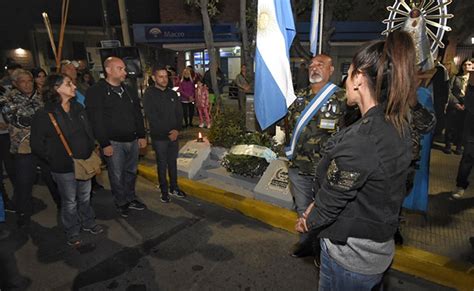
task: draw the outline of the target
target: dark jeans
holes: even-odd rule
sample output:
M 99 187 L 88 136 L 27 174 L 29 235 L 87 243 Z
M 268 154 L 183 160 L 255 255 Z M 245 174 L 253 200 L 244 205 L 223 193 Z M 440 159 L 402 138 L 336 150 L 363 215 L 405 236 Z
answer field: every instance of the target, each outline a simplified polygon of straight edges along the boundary
M 185 126 L 192 126 L 192 122 L 194 114 L 194 104 L 192 103 L 180 103 L 182 104 L 183 112 L 183 117 Z
M 81 229 L 81 226 L 85 228 L 92 228 L 95 224 L 95 215 L 90 203 L 90 198 L 91 184 L 90 180 L 84 181 L 76 180 L 73 172 L 67 173 L 57 173 L 51 172 L 52 176 L 57 184 L 59 192 L 61 196 L 61 220 L 66 233 L 67 238 L 69 239 L 75 236 L 78 236 Z
M 53 179 L 51 171 L 49 165 L 43 161 L 39 159 L 37 160 L 38 164 L 41 169 L 41 177 L 43 181 L 46 185 L 50 193 L 52 198 L 56 205 L 58 209 L 60 209 L 61 203 L 61 197 L 59 192 L 57 186 L 56 182 Z
M 465 112 L 454 109 L 448 109 L 446 116 L 445 144 L 448 146 L 452 143 L 458 147 L 462 145 L 462 138 L 464 126 Z
M 3 181 L 4 177 L 3 176 L 3 167 L 4 167 L 13 186 L 15 185 L 15 178 L 16 176 L 13 156 L 10 152 L 10 138 L 8 133 L 4 134 L 0 134 L 0 190 L 3 195 L 4 201 L 9 201 L 8 196 L 5 189 Z
M 123 206 L 136 199 L 135 186 L 137 174 L 138 160 L 139 155 L 138 142 L 137 140 L 130 142 L 124 142 L 110 141 L 113 148 L 113 155 L 106 158 L 108 169 L 108 174 L 112 193 L 114 197 L 115 205 L 119 207 Z
M 471 172 L 474 162 L 474 143 L 470 142 L 465 143 L 465 147 L 459 166 L 456 181 L 457 187 L 461 187 L 461 188 L 465 189 L 469 186 L 468 178 Z
M 341 266 L 333 259 L 329 255 L 325 244 L 321 239 L 321 264 L 319 274 L 319 291 L 335 291 L 358 290 L 362 291 L 381 290 L 383 287 L 381 283 L 383 277 L 383 273 L 372 275 L 366 275 L 350 271 Z
M 168 190 L 178 190 L 177 177 L 177 160 L 179 148 L 179 143 L 177 140 L 173 142 L 169 140 L 162 141 L 160 140 L 153 140 L 152 145 L 156 155 L 157 168 L 158 174 L 158 180 L 161 192 L 164 193 L 168 193 Z M 166 178 L 166 174 L 167 170 L 169 176 L 170 186 L 168 189 L 168 183 Z
M 16 183 L 14 186 L 15 192 L 14 196 L 17 215 L 22 215 L 23 213 L 26 217 L 30 217 L 32 213 L 32 189 L 36 179 L 36 168 L 37 162 L 35 157 L 31 154 L 15 154 L 14 157 L 15 162 L 16 178 Z

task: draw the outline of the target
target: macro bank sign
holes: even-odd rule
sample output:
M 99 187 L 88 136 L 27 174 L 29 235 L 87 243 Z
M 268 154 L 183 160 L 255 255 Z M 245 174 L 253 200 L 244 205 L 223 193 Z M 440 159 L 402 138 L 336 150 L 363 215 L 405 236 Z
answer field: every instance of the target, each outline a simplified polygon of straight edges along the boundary
M 204 34 L 202 25 L 182 24 L 173 25 L 163 24 L 134 24 L 133 26 L 134 38 L 135 42 L 144 43 L 181 43 L 198 42 L 196 43 L 204 42 Z M 218 42 L 229 41 L 238 41 L 238 29 L 236 24 L 219 24 L 212 26 L 214 40 Z

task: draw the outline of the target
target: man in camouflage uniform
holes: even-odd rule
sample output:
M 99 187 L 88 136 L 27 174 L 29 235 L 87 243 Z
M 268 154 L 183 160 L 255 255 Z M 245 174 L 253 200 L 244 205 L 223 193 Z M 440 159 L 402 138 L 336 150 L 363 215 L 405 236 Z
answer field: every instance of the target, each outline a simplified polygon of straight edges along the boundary
M 27 225 L 30 219 L 31 213 L 31 194 L 36 175 L 36 164 L 35 159 L 31 152 L 30 143 L 30 127 L 33 116 L 43 105 L 40 95 L 34 91 L 33 81 L 33 77 L 31 73 L 22 69 L 17 69 L 12 74 L 13 89 L 0 98 L 0 107 L 3 115 L 8 124 L 8 129 L 10 136 L 11 143 L 10 152 L 14 155 L 14 159 L 16 176 L 16 185 L 14 185 L 14 196 L 17 209 L 18 223 L 20 227 Z
M 303 129 L 297 143 L 291 160 L 289 164 L 289 170 L 290 190 L 293 196 L 298 216 L 301 217 L 307 208 L 314 200 L 313 185 L 313 181 L 315 173 L 315 168 L 321 157 L 321 151 L 325 143 L 330 136 L 344 126 L 344 121 L 346 109 L 345 94 L 343 89 L 335 92 L 320 109 Z M 304 109 L 312 100 L 315 96 L 329 81 L 334 69 L 331 56 L 323 54 L 319 54 L 312 59 L 308 69 L 310 86 L 296 93 L 297 99 L 289 109 L 289 119 L 290 131 L 293 135 L 293 128 Z M 301 234 L 300 240 L 293 251 L 291 256 L 298 257 L 308 256 L 313 254 L 312 238 L 307 234 Z

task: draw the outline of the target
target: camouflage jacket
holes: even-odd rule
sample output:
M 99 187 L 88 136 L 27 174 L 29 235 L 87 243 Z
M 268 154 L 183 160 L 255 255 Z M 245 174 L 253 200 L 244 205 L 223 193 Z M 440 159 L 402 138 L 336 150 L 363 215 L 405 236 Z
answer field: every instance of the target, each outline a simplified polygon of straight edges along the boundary
M 30 127 L 32 118 L 37 110 L 43 107 L 43 103 L 39 94 L 35 92 L 31 97 L 26 96 L 16 89 L 13 89 L 0 98 L 0 106 L 4 119 L 9 125 L 9 131 L 11 143 L 10 152 L 14 154 L 18 153 L 25 154 L 31 153 L 30 142 Z
M 298 168 L 300 175 L 314 175 L 316 166 L 321 157 L 321 150 L 329 137 L 335 132 L 346 125 L 345 115 L 347 110 L 345 91 L 341 89 L 332 95 L 327 102 L 321 108 L 319 112 L 314 115 L 312 119 L 302 131 L 296 146 L 293 158 L 290 162 L 290 167 Z M 309 87 L 296 92 L 297 100 L 290 106 L 288 118 L 291 133 L 302 112 L 315 96 L 311 91 L 311 87 Z
M 412 140 L 412 163 L 416 170 L 418 168 L 417 162 L 421 159 L 420 151 L 421 153 L 421 145 L 422 135 L 429 133 L 433 129 L 436 124 L 436 119 L 434 113 L 430 111 L 419 103 L 415 107 L 411 109 L 410 114 L 410 132 Z

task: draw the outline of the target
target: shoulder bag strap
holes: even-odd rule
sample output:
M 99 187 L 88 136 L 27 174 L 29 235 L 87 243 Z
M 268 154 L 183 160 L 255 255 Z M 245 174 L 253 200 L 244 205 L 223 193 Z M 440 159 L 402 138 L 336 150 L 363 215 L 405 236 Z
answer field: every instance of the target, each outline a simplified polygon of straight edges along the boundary
M 73 156 L 72 152 L 57 122 L 53 114 L 52 113 L 48 113 L 49 116 L 52 123 L 55 128 L 57 133 L 65 148 L 68 155 L 72 158 Z

